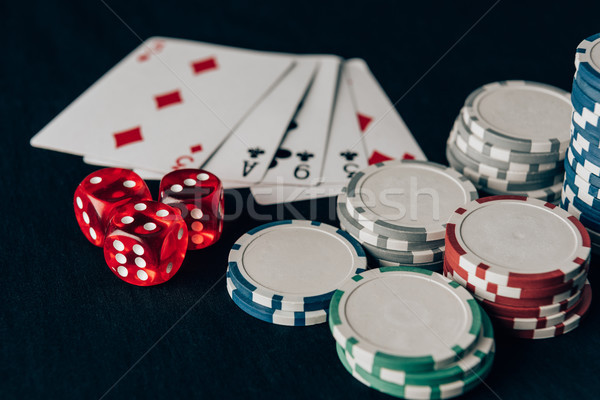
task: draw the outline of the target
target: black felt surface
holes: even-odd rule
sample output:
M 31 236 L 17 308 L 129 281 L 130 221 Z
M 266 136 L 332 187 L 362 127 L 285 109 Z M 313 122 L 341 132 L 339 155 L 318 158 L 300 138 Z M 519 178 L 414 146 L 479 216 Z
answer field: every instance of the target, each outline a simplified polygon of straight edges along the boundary
M 466 96 L 481 84 L 502 79 L 526 79 L 549 83 L 568 90 L 572 81 L 574 51 L 580 40 L 600 30 L 597 20 L 600 7 L 592 2 L 501 2 L 473 26 L 494 4 L 488 1 L 466 3 L 378 1 L 352 2 L 186 2 L 180 1 L 108 2 L 118 17 L 102 1 L 0 2 L 1 38 L 0 88 L 2 221 L 0 251 L 2 263 L 0 329 L 0 398 L 8 398 L 154 398 L 207 398 L 230 397 L 265 398 L 375 398 L 386 397 L 365 387 L 348 375 L 337 359 L 335 347 L 327 325 L 304 328 L 286 328 L 261 322 L 240 311 L 227 296 L 223 277 L 229 248 L 243 232 L 262 223 L 244 210 L 238 218 L 227 222 L 222 240 L 212 248 L 189 254 L 180 272 L 171 281 L 158 287 L 142 288 L 122 283 L 106 268 L 101 250 L 90 245 L 80 233 L 72 212 L 72 194 L 79 181 L 94 169 L 76 157 L 29 147 L 29 139 L 70 102 L 139 43 L 139 38 L 162 35 L 265 50 L 304 53 L 333 53 L 346 57 L 364 57 L 392 100 L 399 100 L 397 108 L 430 159 L 444 164 L 445 139 Z M 475 399 L 594 398 L 600 389 L 598 374 L 600 314 L 595 304 L 580 328 L 564 337 L 541 341 L 521 341 L 498 335 L 495 367 L 485 383 L 465 397 Z M 294 208 L 257 207 L 264 217 L 310 217 L 335 224 L 334 200 L 293 204 Z M 229 215 L 242 208 L 230 194 L 226 207 Z M 590 280 L 600 277 L 593 262 Z M 156 196 L 157 183 L 150 186 Z

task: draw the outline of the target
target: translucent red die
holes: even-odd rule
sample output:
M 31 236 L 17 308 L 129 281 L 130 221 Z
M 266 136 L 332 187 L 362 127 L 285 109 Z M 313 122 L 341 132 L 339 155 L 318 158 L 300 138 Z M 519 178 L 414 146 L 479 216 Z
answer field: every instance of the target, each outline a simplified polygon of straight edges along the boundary
M 201 249 L 211 245 L 218 241 L 221 235 L 223 226 L 224 191 L 220 179 L 210 172 L 198 169 L 182 169 L 171 172 L 163 177 L 160 184 L 160 201 L 179 209 L 187 225 L 189 234 L 188 249 L 192 250 Z
M 74 210 L 79 227 L 87 239 L 96 246 L 103 246 L 106 227 L 115 209 L 128 202 L 132 201 L 151 200 L 151 194 L 146 184 L 137 174 L 130 170 L 118 168 L 103 168 L 89 175 L 78 185 L 74 195 Z
M 160 284 L 170 279 L 179 269 L 184 259 L 187 248 L 188 237 L 186 225 L 178 210 L 159 202 L 145 200 L 140 202 L 130 202 L 118 208 L 114 213 L 107 227 L 104 245 L 104 255 L 109 268 L 121 279 L 134 285 L 145 286 Z

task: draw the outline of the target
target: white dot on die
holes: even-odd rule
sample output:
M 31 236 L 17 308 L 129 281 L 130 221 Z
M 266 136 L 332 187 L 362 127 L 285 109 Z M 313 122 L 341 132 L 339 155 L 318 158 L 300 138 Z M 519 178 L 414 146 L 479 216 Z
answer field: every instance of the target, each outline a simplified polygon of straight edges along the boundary
M 95 184 L 97 184 L 101 182 L 102 180 L 102 178 L 98 177 L 93 177 L 90 179 L 90 183 Z
M 201 173 L 197 175 L 197 179 L 201 181 L 204 181 L 209 179 L 209 175 L 205 173 Z
M 197 208 L 194 208 L 190 213 L 193 219 L 198 219 L 202 218 L 203 214 L 201 210 Z
M 189 178 L 184 180 L 184 184 L 187 186 L 194 186 L 196 183 L 197 182 L 193 179 L 192 179 Z
M 83 219 L 87 225 L 88 223 L 89 225 L 90 221 L 88 214 L 84 211 L 82 214 Z
M 123 251 L 124 249 L 124 245 L 121 241 L 117 240 L 116 239 L 113 243 L 113 247 L 118 251 Z
M 137 276 L 139 279 L 144 281 L 148 279 L 148 275 L 145 271 L 141 270 L 138 270 L 137 272 Z
M 179 228 L 181 229 L 178 232 L 178 240 L 180 240 L 183 236 L 184 231 L 183 228 Z
M 170 214 L 169 213 L 167 210 L 161 209 L 156 212 L 156 215 L 160 217 L 165 217 Z
M 90 236 L 93 237 L 91 238 L 95 240 L 97 239 L 97 235 L 95 231 L 91 226 L 89 230 Z
M 76 198 L 76 203 L 79 209 L 82 209 L 83 208 L 83 204 L 81 198 L 79 197 Z
M 137 184 L 133 181 L 131 180 L 127 180 L 123 182 L 123 186 L 127 188 L 132 188 Z
M 123 254 L 119 253 L 115 255 L 115 260 L 121 264 L 125 264 L 127 260 L 125 256 Z
M 130 216 L 126 216 L 121 219 L 121 222 L 125 224 L 129 224 L 133 222 L 134 220 L 134 218 Z
M 175 192 L 179 192 L 184 188 L 181 185 L 177 184 L 171 186 L 171 191 Z
M 136 257 L 135 260 L 135 264 L 140 268 L 144 268 L 146 267 L 146 263 L 144 259 L 140 257 Z
M 133 249 L 134 253 L 140 256 L 144 254 L 144 249 L 141 245 L 137 244 L 136 243 L 133 247 Z
M 122 277 L 126 277 L 128 275 L 128 271 L 127 268 L 123 266 L 119 266 L 117 269 L 117 271 Z
M 151 222 L 144 224 L 143 228 L 148 231 L 152 231 L 152 230 L 156 229 L 156 224 Z
M 166 269 L 166 273 L 170 273 L 173 267 L 173 263 L 171 262 L 167 265 Z
M 134 209 L 138 211 L 142 211 L 146 210 L 147 207 L 146 204 L 142 203 L 138 203 L 134 205 Z

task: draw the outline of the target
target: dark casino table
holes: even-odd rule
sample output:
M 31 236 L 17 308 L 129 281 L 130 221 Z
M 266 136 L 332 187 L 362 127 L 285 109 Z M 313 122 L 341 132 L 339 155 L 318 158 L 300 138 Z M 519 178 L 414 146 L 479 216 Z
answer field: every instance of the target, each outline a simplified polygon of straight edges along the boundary
M 334 198 L 264 207 L 254 204 L 247 189 L 226 193 L 224 234 L 216 245 L 189 254 L 177 275 L 165 284 L 142 288 L 121 282 L 106 267 L 101 249 L 90 245 L 80 233 L 73 214 L 73 193 L 78 183 L 96 168 L 83 163 L 80 157 L 30 147 L 29 139 L 91 84 L 145 38 L 155 36 L 177 37 L 261 50 L 297 53 L 325 53 L 364 58 L 430 160 L 446 164 L 444 152 L 447 135 L 466 96 L 480 85 L 496 80 L 523 79 L 544 82 L 570 91 L 574 70 L 574 51 L 581 40 L 599 31 L 600 4 L 591 2 L 438 2 L 362 1 L 242 2 L 128 1 L 95 0 L 82 2 L 1 2 L 0 11 L 3 56 L 0 65 L 0 87 L 2 222 L 0 249 L 2 264 L 0 330 L 0 399 L 233 398 L 386 398 L 383 394 L 362 385 L 346 372 L 336 356 L 335 343 L 326 324 L 309 327 L 283 327 L 262 322 L 242 312 L 228 297 L 224 276 L 230 246 L 246 231 L 268 221 L 291 218 L 316 220 L 336 225 Z M 596 399 L 600 390 L 599 364 L 600 354 L 600 309 L 593 303 L 591 311 L 578 329 L 561 337 L 539 341 L 519 340 L 497 333 L 497 353 L 492 372 L 484 383 L 463 397 L 471 399 Z M 590 279 L 594 291 L 600 289 L 597 261 L 592 261 Z M 150 181 L 150 189 L 156 197 L 159 183 Z

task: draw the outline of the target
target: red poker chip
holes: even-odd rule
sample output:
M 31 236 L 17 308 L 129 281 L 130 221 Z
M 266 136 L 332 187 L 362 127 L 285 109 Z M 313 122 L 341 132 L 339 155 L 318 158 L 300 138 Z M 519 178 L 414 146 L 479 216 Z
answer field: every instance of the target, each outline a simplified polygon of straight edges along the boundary
M 578 327 L 583 317 L 586 315 L 590 308 L 592 300 L 592 294 L 591 285 L 586 284 L 582 292 L 582 298 L 572 315 L 564 321 L 555 325 L 546 328 L 527 330 L 523 330 L 507 329 L 513 336 L 521 338 L 532 339 L 541 339 L 555 337 L 568 333 Z
M 550 203 L 526 197 L 506 195 L 508 196 L 492 196 L 478 199 L 456 210 L 447 224 L 445 249 L 447 259 L 454 265 L 458 265 L 472 275 L 491 283 L 508 287 L 525 288 L 539 288 L 558 285 L 571 280 L 580 273 L 581 266 L 589 257 L 591 244 L 588 233 L 577 219 L 565 211 Z M 562 234 L 552 236 L 552 232 L 561 231 Z M 482 224 L 483 219 L 488 221 L 489 225 Z M 495 252 L 494 256 L 489 255 L 491 250 Z M 561 241 L 562 237 L 571 239 Z
M 579 286 L 576 286 L 564 292 L 549 297 L 529 299 L 516 299 L 497 295 L 486 291 L 474 286 L 452 271 L 452 270 L 446 261 L 445 270 L 445 276 L 456 281 L 472 293 L 477 300 L 487 300 L 491 302 L 508 306 L 523 307 L 538 307 L 558 303 L 572 296 L 581 290 L 585 282 L 585 278 Z
M 580 291 L 569 298 L 557 303 L 542 306 L 526 307 L 511 306 L 494 303 L 487 300 L 481 300 L 480 302 L 485 309 L 491 314 L 495 316 L 501 316 L 519 318 L 540 318 L 553 315 L 562 312 L 572 310 L 580 301 L 582 292 Z
M 487 282 L 475 276 L 471 275 L 465 270 L 459 266 L 454 264 L 448 260 L 447 270 L 459 276 L 470 284 L 482 290 L 499 296 L 517 299 L 535 299 L 551 297 L 568 291 L 574 287 L 581 286 L 585 281 L 589 267 L 589 262 L 584 263 L 579 274 L 569 281 L 556 285 L 538 288 L 520 288 L 508 287 Z
M 503 327 L 507 329 L 520 330 L 530 330 L 546 328 L 553 326 L 565 321 L 575 313 L 580 301 L 578 301 L 569 309 L 558 313 L 543 317 L 522 318 L 520 317 L 509 317 L 497 315 L 490 313 L 496 322 Z

